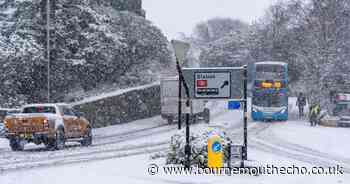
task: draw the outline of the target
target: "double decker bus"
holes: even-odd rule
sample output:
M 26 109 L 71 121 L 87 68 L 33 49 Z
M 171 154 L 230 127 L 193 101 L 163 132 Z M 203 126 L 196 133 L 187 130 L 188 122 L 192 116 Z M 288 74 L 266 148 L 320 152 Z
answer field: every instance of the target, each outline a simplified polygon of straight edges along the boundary
M 258 62 L 254 64 L 252 76 L 253 76 L 252 99 L 251 114 L 253 121 L 284 121 L 288 120 L 288 64 L 283 62 Z

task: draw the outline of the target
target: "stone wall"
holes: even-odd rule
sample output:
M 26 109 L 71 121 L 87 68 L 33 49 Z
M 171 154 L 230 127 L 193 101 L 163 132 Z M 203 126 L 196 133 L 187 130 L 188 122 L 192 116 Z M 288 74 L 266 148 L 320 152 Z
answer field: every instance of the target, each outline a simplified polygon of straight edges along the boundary
M 123 123 L 125 123 L 141 119 L 152 117 L 160 114 L 160 85 L 155 85 L 146 88 L 134 90 L 116 96 L 104 98 L 99 100 L 78 105 L 74 106 L 74 108 L 84 113 L 86 118 L 89 120 L 93 127 L 103 127 Z

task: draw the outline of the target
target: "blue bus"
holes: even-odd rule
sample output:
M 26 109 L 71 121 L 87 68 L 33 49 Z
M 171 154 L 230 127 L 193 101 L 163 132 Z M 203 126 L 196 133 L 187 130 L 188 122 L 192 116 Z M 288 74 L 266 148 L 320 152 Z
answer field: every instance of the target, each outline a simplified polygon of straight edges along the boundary
M 288 120 L 288 64 L 283 62 L 258 62 L 254 64 L 253 69 L 252 78 L 253 76 L 252 97 L 251 114 L 253 121 L 284 121 Z

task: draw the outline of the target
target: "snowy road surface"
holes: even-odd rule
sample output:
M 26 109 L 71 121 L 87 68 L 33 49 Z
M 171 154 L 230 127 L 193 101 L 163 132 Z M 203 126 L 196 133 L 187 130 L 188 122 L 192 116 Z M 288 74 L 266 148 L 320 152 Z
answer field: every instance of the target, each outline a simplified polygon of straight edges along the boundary
M 11 152 L 6 139 L 0 139 L 0 184 L 12 184 L 81 183 L 87 184 L 102 183 L 190 183 L 267 183 L 350 183 L 350 149 L 347 145 L 350 137 L 350 129 L 319 127 L 309 127 L 305 121 L 292 120 L 284 123 L 249 123 L 249 149 L 248 158 L 263 164 L 267 163 L 279 166 L 289 166 L 293 165 L 309 167 L 314 166 L 333 166 L 337 164 L 341 165 L 347 173 L 343 175 L 333 176 L 314 175 L 310 176 L 230 176 L 171 176 L 161 173 L 155 176 L 151 176 L 146 172 L 149 164 L 155 163 L 160 166 L 164 165 L 164 158 L 151 161 L 150 156 L 156 152 L 167 150 L 170 138 L 176 131 L 176 125 L 167 125 L 160 117 L 141 120 L 126 124 L 103 128 L 94 130 L 94 141 L 93 146 L 87 148 L 81 147 L 77 144 L 69 144 L 65 150 L 52 152 L 44 150 L 42 146 L 28 145 L 25 152 Z M 242 134 L 241 112 L 237 111 L 226 111 L 226 103 L 221 102 L 214 105 L 212 124 L 224 126 L 236 142 L 241 142 Z M 191 127 L 193 131 L 207 126 L 204 124 L 198 124 Z

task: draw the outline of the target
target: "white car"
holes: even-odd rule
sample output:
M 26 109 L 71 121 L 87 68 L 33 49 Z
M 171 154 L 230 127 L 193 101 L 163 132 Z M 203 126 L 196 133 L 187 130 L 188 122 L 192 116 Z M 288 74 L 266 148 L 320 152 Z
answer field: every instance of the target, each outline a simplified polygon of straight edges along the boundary
M 342 127 L 350 127 L 350 113 L 346 113 L 348 114 L 343 114 L 339 116 L 339 121 L 337 122 L 337 126 Z

